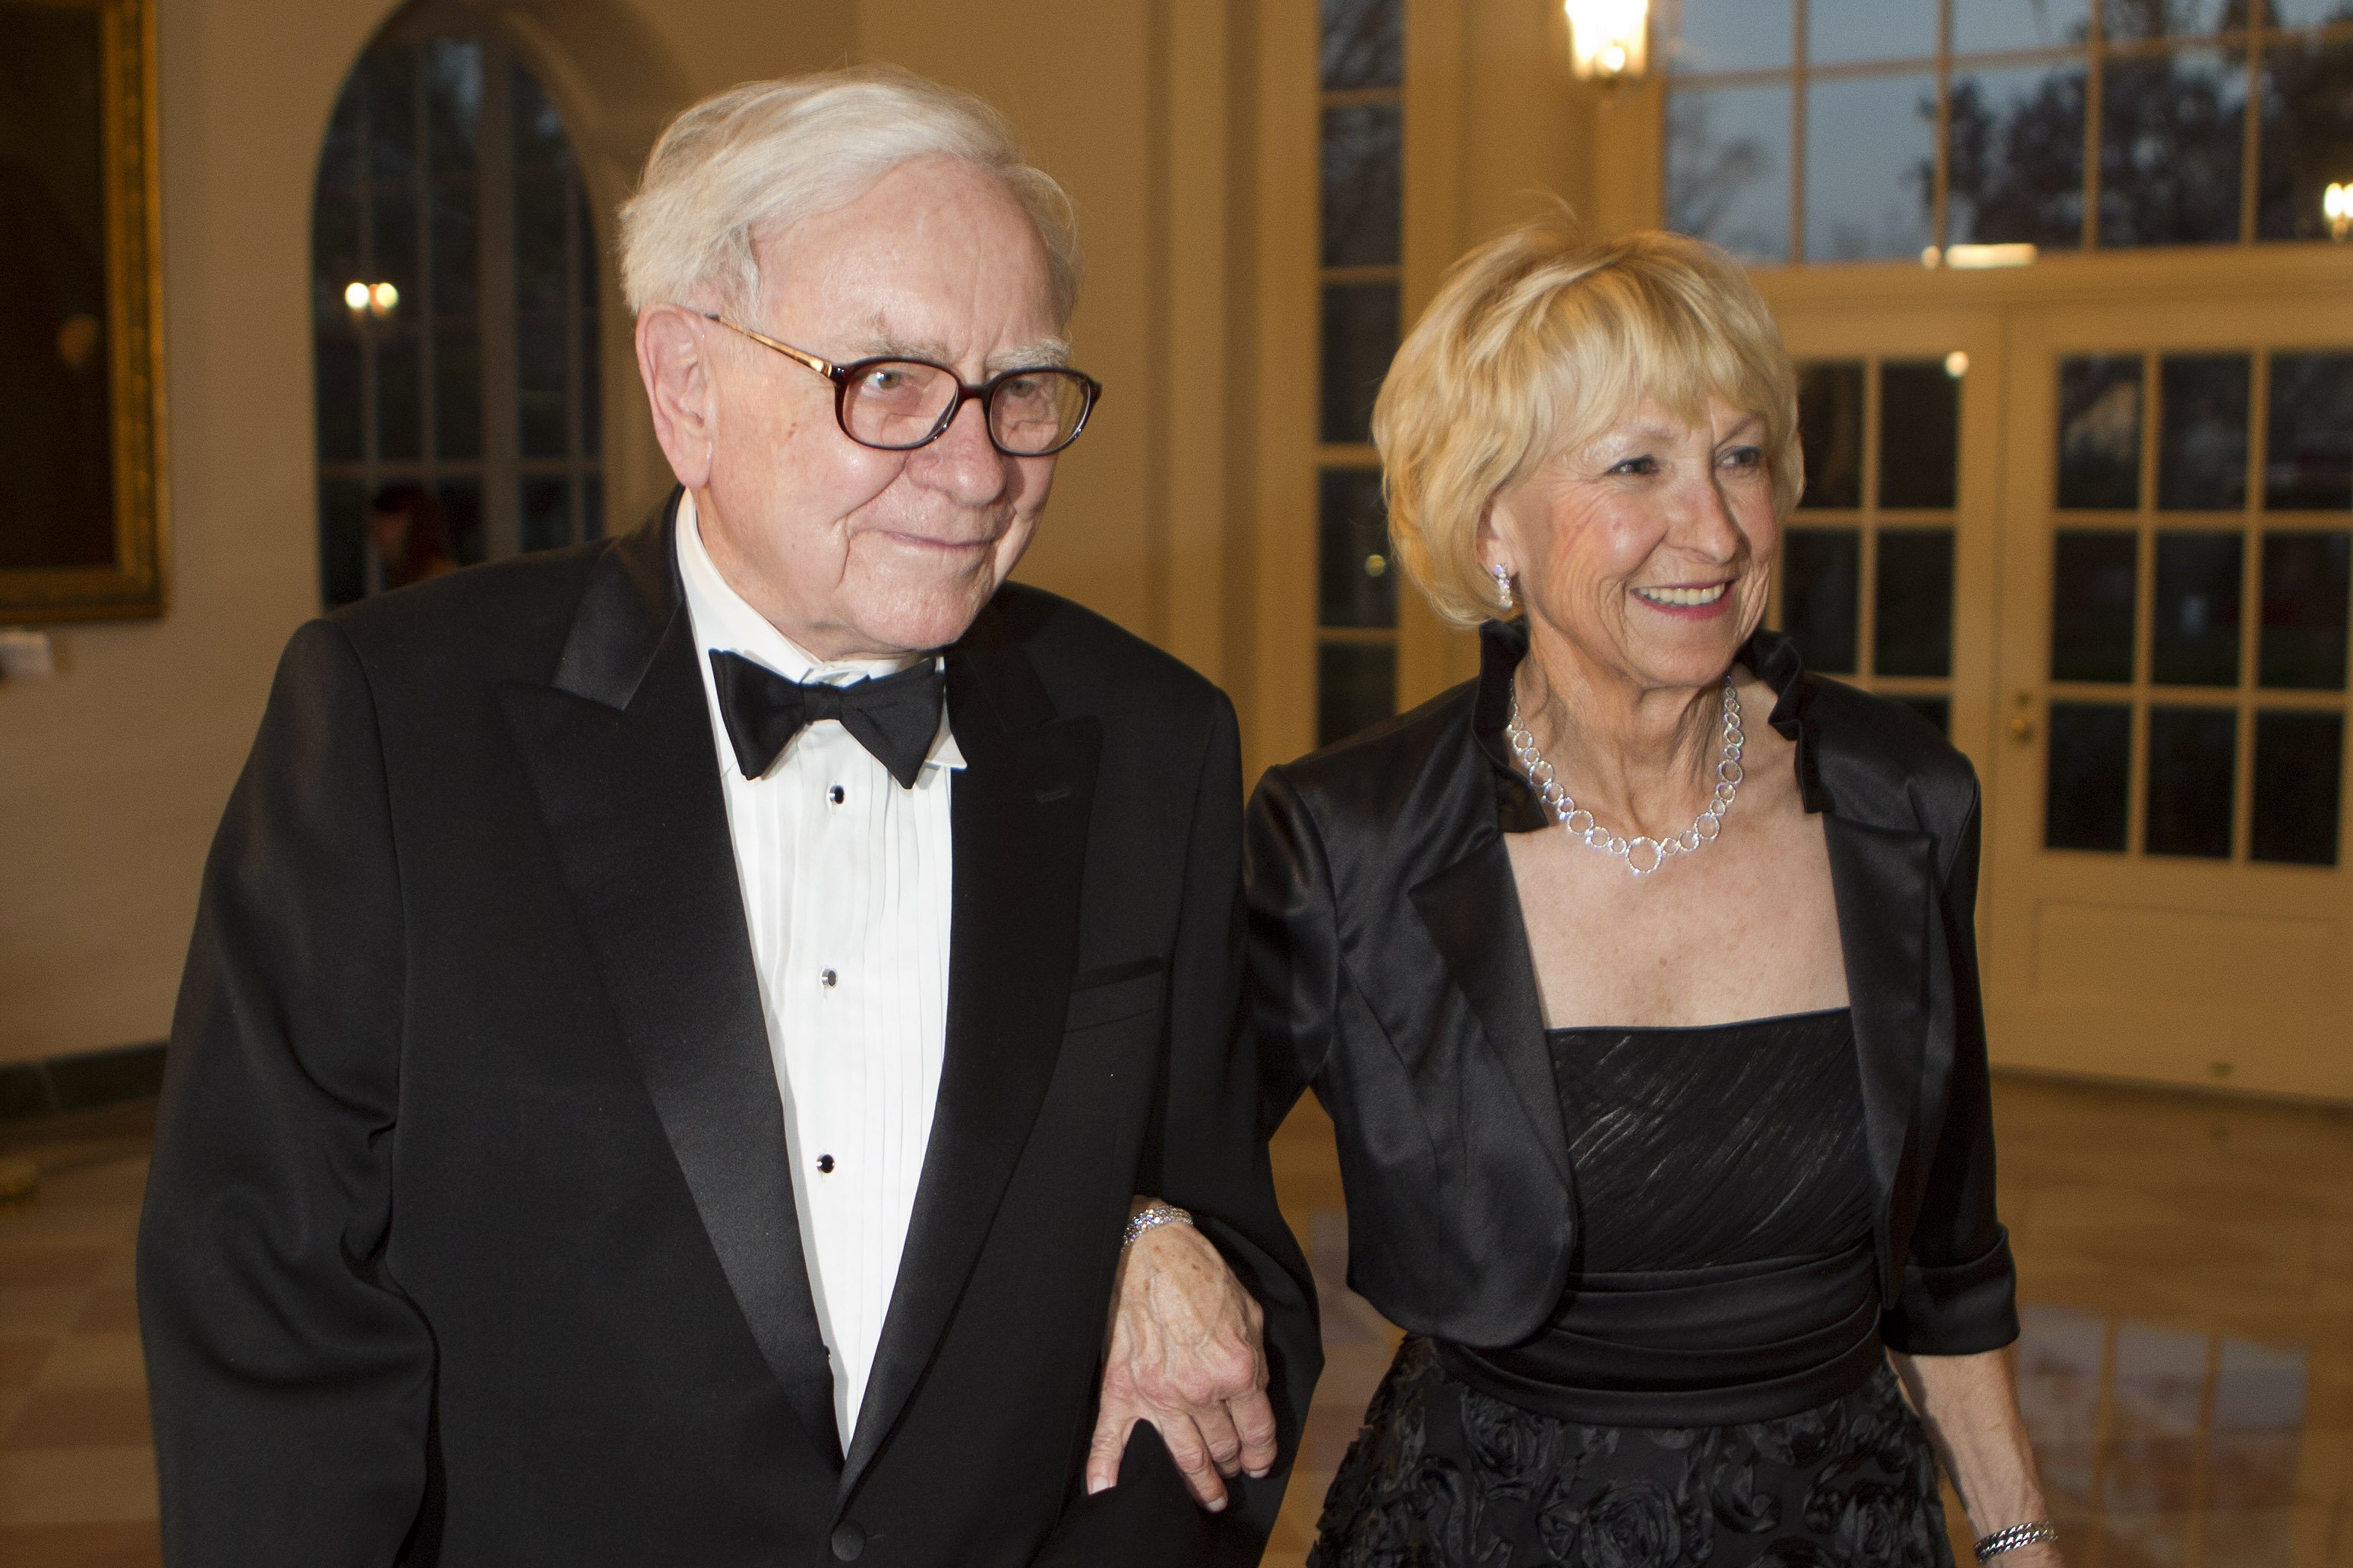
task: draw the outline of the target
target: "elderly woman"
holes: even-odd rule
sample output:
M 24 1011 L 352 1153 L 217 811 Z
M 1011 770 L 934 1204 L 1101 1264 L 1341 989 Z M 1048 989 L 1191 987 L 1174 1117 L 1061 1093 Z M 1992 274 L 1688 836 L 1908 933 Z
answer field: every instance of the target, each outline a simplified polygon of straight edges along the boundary
M 1409 1333 L 1330 1491 L 1314 1564 L 1949 1564 L 1936 1456 L 2001 1568 L 2057 1563 L 2001 1348 L 2016 1336 L 2012 1262 L 1996 1212 L 1987 1061 L 1972 940 L 1979 803 L 1970 764 L 1906 708 L 1806 673 L 1788 638 L 1761 630 L 1781 526 L 1801 487 L 1793 373 L 1765 306 L 1733 261 L 1701 243 L 1658 233 L 1589 244 L 1557 219 L 1504 235 L 1461 262 L 1398 356 L 1375 415 L 1398 555 L 1442 616 L 1482 629 L 1480 678 L 1361 736 L 1269 773 L 1249 809 L 1253 1002 L 1270 1126 L 1311 1086 L 1334 1119 L 1349 1211 L 1352 1284 Z

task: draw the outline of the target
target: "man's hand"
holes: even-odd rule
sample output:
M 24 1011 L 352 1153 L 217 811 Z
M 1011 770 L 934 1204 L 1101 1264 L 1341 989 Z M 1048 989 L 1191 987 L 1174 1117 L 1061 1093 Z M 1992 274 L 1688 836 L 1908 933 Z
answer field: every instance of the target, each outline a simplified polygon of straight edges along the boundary
M 1117 1277 L 1106 1368 L 1085 1481 L 1091 1495 L 1115 1485 L 1129 1431 L 1139 1419 L 1155 1425 L 1199 1504 L 1213 1512 L 1227 1506 L 1226 1476 L 1265 1476 L 1275 1459 L 1277 1429 L 1265 1390 L 1269 1375 L 1261 1344 L 1262 1310 L 1236 1279 L 1213 1245 L 1190 1226 L 1171 1223 L 1145 1231 L 1123 1253 Z

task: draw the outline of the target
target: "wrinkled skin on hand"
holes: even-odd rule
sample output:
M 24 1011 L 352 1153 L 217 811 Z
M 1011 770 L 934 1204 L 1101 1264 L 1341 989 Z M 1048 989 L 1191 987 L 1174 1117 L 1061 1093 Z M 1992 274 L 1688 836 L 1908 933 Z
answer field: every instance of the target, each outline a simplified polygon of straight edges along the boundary
M 1124 1251 L 1117 1277 L 1099 1415 L 1087 1467 L 1086 1486 L 1091 1494 L 1115 1485 L 1128 1435 L 1139 1420 L 1155 1426 L 1198 1501 L 1212 1512 L 1227 1505 L 1226 1479 L 1243 1473 L 1261 1478 L 1273 1466 L 1277 1426 L 1265 1392 L 1269 1375 L 1261 1341 L 1262 1310 L 1236 1279 L 1212 1244 L 1190 1225 L 1168 1224 L 1146 1231 Z

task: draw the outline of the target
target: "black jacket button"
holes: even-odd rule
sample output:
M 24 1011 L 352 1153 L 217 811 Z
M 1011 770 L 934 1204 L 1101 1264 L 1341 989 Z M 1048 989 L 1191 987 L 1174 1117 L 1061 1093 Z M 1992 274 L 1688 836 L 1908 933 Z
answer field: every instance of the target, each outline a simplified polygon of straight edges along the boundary
M 841 1562 L 854 1562 L 861 1555 L 866 1542 L 866 1533 L 860 1525 L 846 1520 L 833 1531 L 830 1540 L 831 1550 L 835 1557 Z

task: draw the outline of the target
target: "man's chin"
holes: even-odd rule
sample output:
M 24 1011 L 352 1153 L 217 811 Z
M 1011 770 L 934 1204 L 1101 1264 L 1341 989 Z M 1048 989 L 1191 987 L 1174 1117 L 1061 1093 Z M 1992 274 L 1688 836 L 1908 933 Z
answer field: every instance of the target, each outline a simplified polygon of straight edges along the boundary
M 995 590 L 995 583 L 985 579 L 897 596 L 855 617 L 860 637 L 877 647 L 913 652 L 945 647 L 962 637 Z

